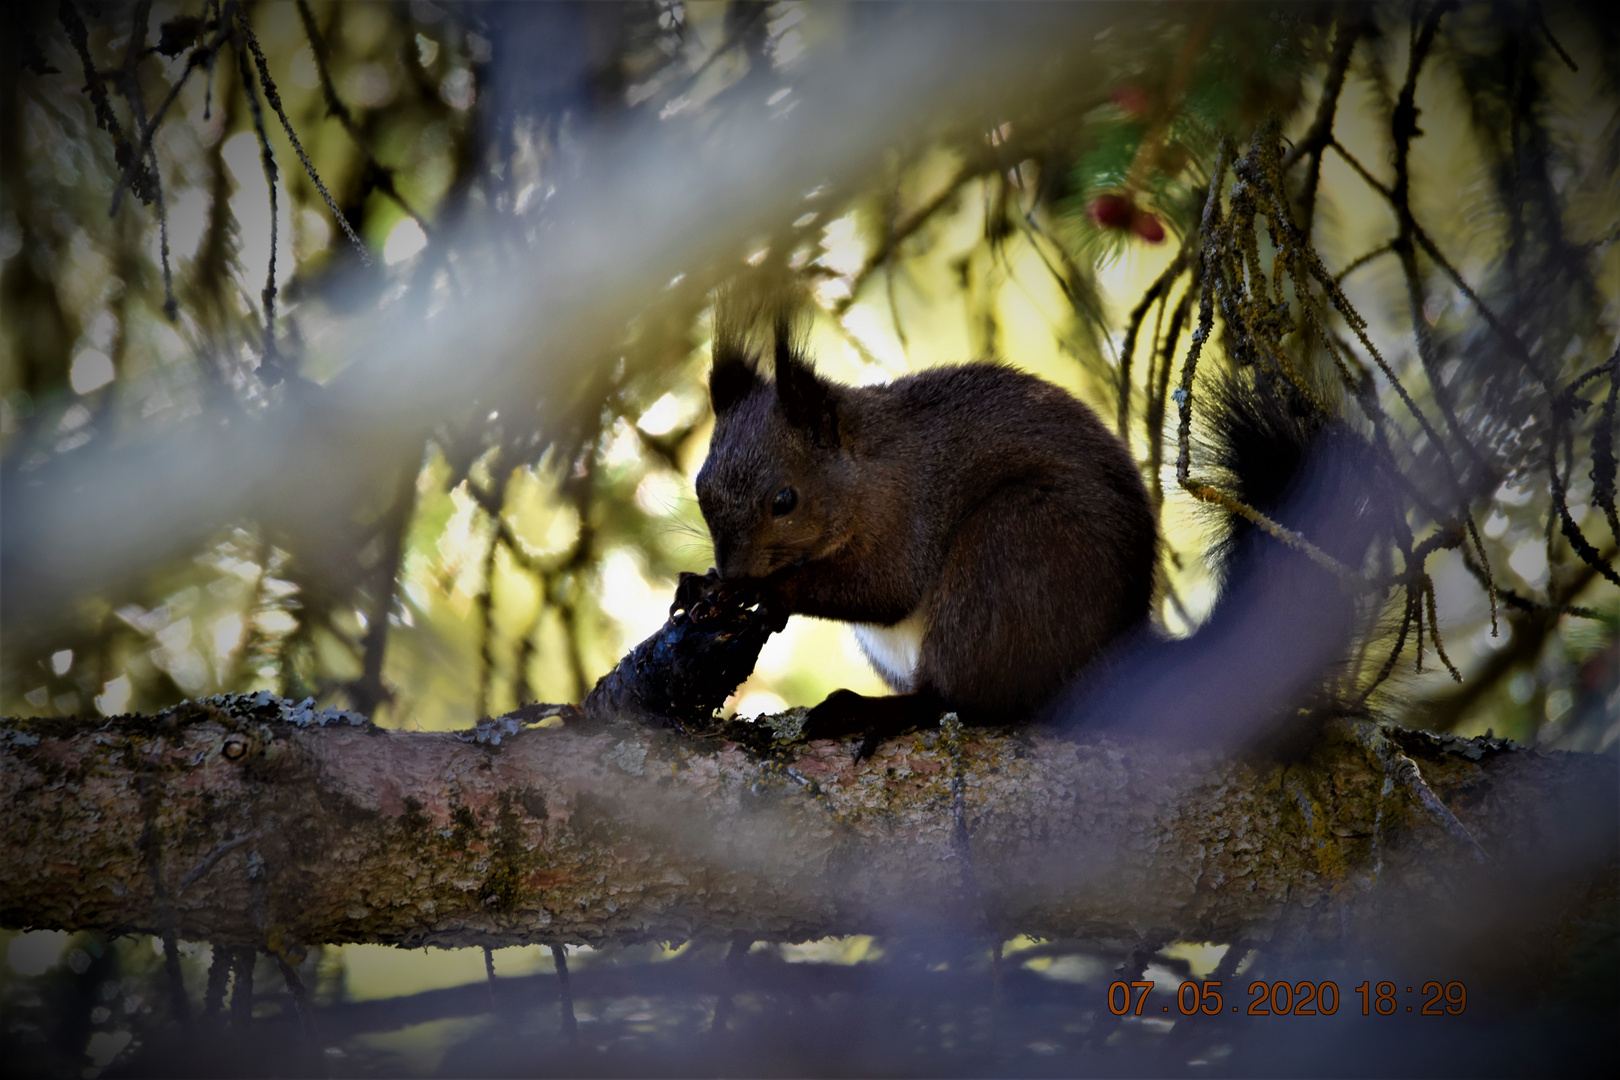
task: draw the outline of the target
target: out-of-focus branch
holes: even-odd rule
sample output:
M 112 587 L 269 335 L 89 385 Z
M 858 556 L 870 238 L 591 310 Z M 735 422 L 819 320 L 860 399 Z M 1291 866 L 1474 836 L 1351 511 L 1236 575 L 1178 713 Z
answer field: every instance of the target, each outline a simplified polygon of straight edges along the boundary
M 1505 602 L 1520 613 L 1513 623 L 1512 639 L 1506 646 L 1493 652 L 1471 672 L 1463 685 L 1431 700 L 1424 709 L 1423 722 L 1426 727 L 1439 731 L 1451 731 L 1466 718 L 1475 705 L 1493 691 L 1503 678 L 1537 657 L 1565 614 L 1588 618 L 1596 617 L 1598 613 L 1592 609 L 1568 604 L 1550 606 L 1529 601 L 1505 589 L 1502 594 Z M 1593 566 L 1583 565 L 1575 568 L 1572 576 L 1559 591 L 1563 598 L 1570 599 L 1580 595 L 1598 574 Z M 1483 580 L 1483 576 L 1473 560 L 1465 557 L 1465 566 Z M 1612 546 L 1601 555 L 1605 562 L 1612 562 L 1618 553 Z
M 356 710 L 368 717 L 374 716 L 376 708 L 391 696 L 382 678 L 400 566 L 405 546 L 405 537 L 415 505 L 416 479 L 415 469 L 402 465 L 391 504 L 378 523 L 376 538 L 380 543 L 381 552 L 369 575 L 373 609 L 363 637 L 361 676 L 348 686 L 351 700 Z
M 0 476 L 0 588 L 7 623 L 39 632 L 77 597 L 109 590 L 161 561 L 189 551 L 224 523 L 245 517 L 341 520 L 441 420 L 485 403 L 574 401 L 594 356 L 615 355 L 631 321 L 662 304 L 675 277 L 715 283 L 738 267 L 751 239 L 802 213 L 805 196 L 819 185 L 848 186 L 918 127 L 981 114 L 989 102 L 1014 110 L 1041 94 L 1043 73 L 1072 70 L 1067 60 L 1089 51 L 1104 10 L 1061 5 L 1031 9 L 1015 20 L 994 9 L 964 6 L 873 27 L 839 51 L 832 43 L 794 80 L 795 109 L 736 115 L 699 138 L 681 125 L 652 120 L 588 134 L 580 142 L 590 179 L 562 187 L 547 204 L 544 237 L 520 262 L 480 279 L 468 268 L 468 299 L 430 319 L 423 304 L 387 310 L 350 339 L 354 359 L 311 406 L 290 398 L 256 417 L 207 415 L 183 425 L 124 438 Z M 600 402 L 581 399 L 573 407 L 592 414 Z
M 1615 770 L 1600 756 L 1535 753 L 1498 740 L 1440 737 L 1341 721 L 1290 764 L 1221 758 L 1152 741 L 1098 738 L 1078 743 L 1042 732 L 925 732 L 889 741 L 857 766 L 849 743 L 781 745 L 774 760 L 617 721 L 528 730 L 510 719 L 485 724 L 479 735 L 390 731 L 274 701 L 240 698 L 105 721 L 0 721 L 0 922 L 14 926 L 156 932 L 295 955 L 303 944 L 352 941 L 444 946 L 738 937 L 782 941 L 948 923 L 1012 933 L 1121 939 L 1270 940 L 1278 931 L 1330 943 L 1361 934 L 1382 940 L 1429 908 L 1455 924 L 1454 895 L 1470 895 L 1470 914 L 1489 919 L 1494 895 L 1544 895 L 1546 917 L 1558 921 L 1615 862 Z
M 993 162 L 975 160 L 963 165 L 945 186 L 928 201 L 905 218 L 889 225 L 881 243 L 870 253 L 851 279 L 849 294 L 833 304 L 834 315 L 842 315 L 855 300 L 868 280 L 880 269 L 890 266 L 897 248 L 956 200 L 962 187 L 993 169 Z
M 424 235 L 431 235 L 434 230 L 397 189 L 394 180 L 395 170 L 380 161 L 339 94 L 331 76 L 327 45 L 306 0 L 298 0 L 296 7 L 310 45 L 326 106 L 327 115 L 336 118 L 364 157 L 375 178 L 377 189 L 394 201 L 400 209 L 423 229 Z M 346 229 L 352 233 L 340 212 L 339 217 Z M 366 255 L 363 246 L 360 254 Z
M 1333 137 L 1332 133 L 1339 100 L 1355 45 L 1364 28 L 1358 11 L 1347 9 L 1337 25 L 1331 59 L 1325 76 L 1317 111 L 1310 127 L 1283 159 L 1281 169 L 1286 172 L 1302 157 L 1308 157 L 1308 165 L 1300 202 L 1301 212 L 1301 231 L 1307 241 L 1312 237 L 1322 156 Z

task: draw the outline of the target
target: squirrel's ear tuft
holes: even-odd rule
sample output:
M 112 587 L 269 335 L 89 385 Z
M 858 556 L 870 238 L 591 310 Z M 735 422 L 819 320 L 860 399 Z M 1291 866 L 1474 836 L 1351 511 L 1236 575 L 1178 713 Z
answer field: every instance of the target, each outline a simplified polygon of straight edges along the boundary
M 709 380 L 711 404 L 717 416 L 727 411 L 754 389 L 759 380 L 754 368 L 758 358 L 747 351 L 742 340 L 730 334 L 721 334 L 716 337 L 714 349 L 714 361 Z
M 784 415 L 791 424 L 809 433 L 814 441 L 823 446 L 836 446 L 840 438 L 836 406 L 830 385 L 818 377 L 800 352 L 790 319 L 786 315 L 777 317 L 775 325 L 775 369 L 777 396 Z

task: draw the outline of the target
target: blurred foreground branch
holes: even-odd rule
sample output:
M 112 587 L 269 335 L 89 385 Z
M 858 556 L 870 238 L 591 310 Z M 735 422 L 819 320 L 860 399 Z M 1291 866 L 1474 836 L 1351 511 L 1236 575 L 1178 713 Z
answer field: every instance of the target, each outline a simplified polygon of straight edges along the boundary
M 1115 737 L 1077 742 L 1038 732 L 930 731 L 890 741 L 857 767 L 850 746 L 827 742 L 783 746 L 767 761 L 729 743 L 705 743 L 615 721 L 531 729 L 509 717 L 460 734 L 383 730 L 331 709 L 316 714 L 262 694 L 89 724 L 74 720 L 0 721 L 0 922 L 8 926 L 155 933 L 298 956 L 306 944 L 364 941 L 416 946 L 739 938 L 786 940 L 953 925 L 975 932 L 1097 938 L 1347 944 L 1361 937 L 1453 950 L 1509 919 L 1530 955 L 1541 957 L 1612 888 L 1616 861 L 1616 777 L 1610 759 L 1336 722 L 1295 762 L 1226 760 Z
M 796 108 L 776 114 L 762 106 L 696 140 L 654 119 L 595 131 L 579 145 L 581 158 L 597 163 L 600 179 L 560 189 L 553 201 L 544 242 L 496 273 L 466 273 L 465 292 L 442 317 L 427 318 L 428 305 L 382 311 L 347 339 L 344 368 L 313 394 L 307 387 L 259 411 L 209 413 L 190 422 L 142 429 L 116 442 L 0 476 L 0 588 L 8 624 L 38 634 L 65 611 L 64 601 L 110 589 L 196 545 L 231 521 L 342 522 L 377 489 L 400 460 L 419 459 L 423 441 L 436 427 L 467 412 L 519 411 L 518 402 L 548 402 L 542 422 L 549 431 L 562 426 L 569 408 L 594 415 L 601 397 L 580 393 L 599 358 L 620 354 L 628 327 L 669 303 L 680 283 L 702 292 L 735 271 L 745 253 L 824 192 L 848 189 L 896 142 L 931 125 L 943 128 L 982 113 L 989 102 L 1009 116 L 1039 97 L 1042 79 L 1093 38 L 1102 16 L 1088 8 L 1060 6 L 1011 23 L 991 9 L 957 8 L 949 16 L 873 28 L 792 86 Z

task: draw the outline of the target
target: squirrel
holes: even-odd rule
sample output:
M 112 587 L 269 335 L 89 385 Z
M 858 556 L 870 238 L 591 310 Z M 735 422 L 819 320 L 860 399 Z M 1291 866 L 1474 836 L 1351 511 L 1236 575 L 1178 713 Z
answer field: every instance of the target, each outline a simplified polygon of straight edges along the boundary
M 924 370 L 883 385 L 845 386 L 816 375 L 788 316 L 777 316 L 774 328 L 774 380 L 763 379 L 743 329 L 718 320 L 709 390 L 717 425 L 696 482 L 698 502 L 711 534 L 719 580 L 757 582 L 786 612 L 850 622 L 867 658 L 895 695 L 875 698 L 840 689 L 810 711 L 804 726 L 805 739 L 866 733 L 860 756 L 868 755 L 879 737 L 933 721 L 949 709 L 967 723 L 1015 723 L 1031 721 L 1102 649 L 1149 625 L 1159 538 L 1150 498 L 1132 454 L 1089 407 L 1049 381 L 986 361 Z

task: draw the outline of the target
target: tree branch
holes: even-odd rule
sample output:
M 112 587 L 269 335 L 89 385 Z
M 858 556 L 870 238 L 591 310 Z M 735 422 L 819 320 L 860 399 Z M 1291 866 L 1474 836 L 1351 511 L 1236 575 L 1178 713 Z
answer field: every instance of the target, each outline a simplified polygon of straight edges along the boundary
M 1527 881 L 1585 885 L 1616 865 L 1615 773 L 1601 756 L 1535 753 L 1496 739 L 1465 740 L 1336 721 L 1293 763 L 1234 760 L 1111 736 L 1078 743 L 1041 731 L 922 732 L 883 743 L 873 758 L 855 765 L 851 743 L 780 743 L 764 758 L 728 742 L 697 740 L 614 720 L 526 730 L 512 716 L 462 734 L 381 730 L 352 714 L 294 706 L 264 694 L 186 704 L 152 718 L 0 720 L 0 922 L 8 926 L 158 933 L 263 948 L 294 959 L 306 944 L 358 941 L 448 946 L 718 938 L 789 940 L 951 923 L 994 932 L 1121 939 L 1268 940 L 1280 929 L 1325 943 L 1363 932 L 1387 937 L 1391 923 L 1438 903 L 1454 921 L 1458 894 L 1476 915 L 1496 883 L 1522 901 Z M 1572 900 L 1561 892 L 1551 907 L 1567 916 Z

